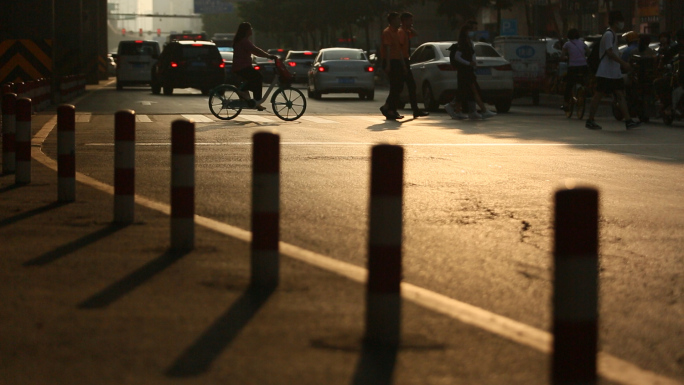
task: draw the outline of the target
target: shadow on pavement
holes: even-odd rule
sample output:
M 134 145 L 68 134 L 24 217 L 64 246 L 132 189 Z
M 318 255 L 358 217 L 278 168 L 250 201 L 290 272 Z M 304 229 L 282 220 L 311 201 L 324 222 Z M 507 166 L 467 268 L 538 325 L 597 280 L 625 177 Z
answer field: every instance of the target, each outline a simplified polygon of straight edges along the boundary
M 388 385 L 393 383 L 393 376 L 398 350 L 398 346 L 392 346 L 384 345 L 364 340 L 362 348 L 361 356 L 358 362 L 353 380 L 351 385 Z
M 20 221 L 48 211 L 62 206 L 68 204 L 64 202 L 54 202 L 22 213 L 2 220 L 0 220 L 0 228 L 10 225 Z
M 227 346 L 231 343 L 265 303 L 277 288 L 259 288 L 250 286 L 233 304 L 224 314 L 220 317 L 189 347 L 181 354 L 166 372 L 168 377 L 187 377 L 199 375 L 207 371 L 213 362 Z
M 23 266 L 40 266 L 48 264 L 80 249 L 98 241 L 126 227 L 125 225 L 120 225 L 110 224 L 109 226 L 71 242 L 56 249 L 23 263 Z
M 80 303 L 78 307 L 82 309 L 92 309 L 105 307 L 109 305 L 132 291 L 146 282 L 156 275 L 172 265 L 191 251 L 182 251 L 168 250 L 164 254 L 148 263 L 137 270 L 106 288 L 100 292 Z

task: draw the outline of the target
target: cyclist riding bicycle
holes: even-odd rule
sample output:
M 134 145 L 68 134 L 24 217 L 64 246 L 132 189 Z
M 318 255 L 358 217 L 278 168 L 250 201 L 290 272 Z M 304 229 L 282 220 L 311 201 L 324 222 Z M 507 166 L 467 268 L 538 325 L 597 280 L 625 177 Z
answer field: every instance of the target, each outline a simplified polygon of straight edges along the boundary
M 586 44 L 580 38 L 579 30 L 573 28 L 568 31 L 568 41 L 562 46 L 561 61 L 568 60 L 568 70 L 566 76 L 566 83 L 564 97 L 564 111 L 568 108 L 572 95 L 572 91 L 577 83 L 583 84 L 586 75 L 588 71 L 586 56 L 587 50 Z
M 276 60 L 278 56 L 269 54 L 261 48 L 255 46 L 249 39 L 252 35 L 252 28 L 250 23 L 246 22 L 242 22 L 239 26 L 234 38 L 233 43 L 234 54 L 231 72 L 240 76 L 246 83 L 246 89 L 252 92 L 254 101 L 258 101 L 262 99 L 262 88 L 263 76 L 256 70 L 252 66 L 252 55 Z M 241 91 L 240 96 L 246 99 L 250 99 L 248 91 Z M 257 102 L 255 108 L 260 111 L 267 109 Z

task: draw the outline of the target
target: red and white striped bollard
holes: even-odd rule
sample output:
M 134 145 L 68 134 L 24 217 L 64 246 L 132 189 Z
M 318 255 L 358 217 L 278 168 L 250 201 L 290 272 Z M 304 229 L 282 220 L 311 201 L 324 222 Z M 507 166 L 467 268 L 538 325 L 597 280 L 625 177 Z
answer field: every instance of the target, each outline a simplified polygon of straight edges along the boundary
M 395 145 L 377 145 L 372 148 L 370 211 L 369 225 L 368 270 L 365 340 L 392 346 L 398 346 L 400 342 L 401 301 L 400 288 L 402 273 L 403 183 L 403 148 Z
M 3 174 L 10 174 L 15 172 L 16 168 L 15 152 L 16 152 L 15 140 L 16 130 L 16 105 L 17 95 L 13 93 L 5 93 L 2 97 L 2 136 L 3 140 L 2 151 L 2 158 L 3 162 L 2 171 Z
M 253 135 L 254 144 L 253 153 L 252 210 L 251 230 L 252 234 L 251 251 L 251 285 L 262 287 L 276 287 L 279 282 L 279 241 L 280 157 L 279 137 L 277 134 L 261 132 Z
M 120 110 L 115 115 L 115 155 L 114 186 L 115 193 L 114 200 L 114 222 L 121 224 L 131 224 L 134 220 L 135 196 L 135 112 L 131 110 Z
M 15 146 L 15 157 L 16 161 L 15 184 L 27 184 L 31 182 L 31 123 L 32 119 L 31 114 L 31 100 L 27 98 L 18 98 L 16 104 L 16 123 Z
M 71 202 L 75 201 L 75 191 L 76 187 L 75 178 L 75 107 L 72 105 L 60 105 L 57 110 L 58 115 L 57 134 L 57 150 L 58 172 L 58 202 Z
M 184 120 L 177 120 L 172 123 L 172 157 L 171 166 L 172 170 L 171 181 L 171 248 L 175 250 L 188 250 L 194 248 L 194 219 L 195 205 L 194 201 L 195 173 L 195 127 L 193 122 Z
M 592 188 L 578 188 L 558 191 L 555 195 L 555 215 L 554 222 L 555 232 L 554 255 L 553 312 L 553 328 L 552 384 L 557 385 L 584 384 L 589 385 L 597 382 L 598 307 L 598 215 L 599 195 L 597 190 Z

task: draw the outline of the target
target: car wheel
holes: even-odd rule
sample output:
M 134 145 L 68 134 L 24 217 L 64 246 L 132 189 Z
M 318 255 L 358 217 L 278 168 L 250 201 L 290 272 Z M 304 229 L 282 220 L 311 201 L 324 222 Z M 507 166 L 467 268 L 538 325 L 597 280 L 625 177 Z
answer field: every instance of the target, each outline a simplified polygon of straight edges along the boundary
M 367 100 L 371 101 L 374 100 L 374 90 L 369 90 L 365 93 Z
M 364 100 L 366 96 L 365 92 L 360 92 L 359 91 L 358 96 L 360 100 Z
M 116 90 L 118 91 L 123 89 L 123 84 L 117 80 L 116 86 Z
M 495 101 L 495 108 L 496 106 L 497 113 L 504 113 L 509 112 L 512 103 L 512 99 L 504 99 L 500 100 Z
M 434 98 L 431 87 L 429 83 L 425 83 L 423 87 L 423 100 L 425 109 L 429 111 L 435 111 L 439 108 L 439 104 L 438 103 Z
M 535 106 L 539 105 L 540 99 L 540 95 L 539 91 L 536 91 L 532 96 L 532 101 L 534 106 Z
M 156 95 L 159 95 L 161 92 L 161 85 L 155 81 L 153 81 L 151 85 L 152 93 Z
M 172 95 L 173 93 L 173 87 L 167 86 L 163 86 L 163 91 L 164 95 Z

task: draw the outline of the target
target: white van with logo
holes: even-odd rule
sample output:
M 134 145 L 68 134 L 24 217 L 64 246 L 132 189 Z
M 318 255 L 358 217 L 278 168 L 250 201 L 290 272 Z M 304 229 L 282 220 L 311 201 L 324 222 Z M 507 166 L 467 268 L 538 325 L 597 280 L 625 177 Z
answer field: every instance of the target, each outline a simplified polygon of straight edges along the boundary
M 515 97 L 527 96 L 531 96 L 535 105 L 539 104 L 539 95 L 544 85 L 546 73 L 546 41 L 538 37 L 518 36 L 499 36 L 494 39 L 494 48 L 507 60 L 511 63 L 513 74 Z
M 116 76 L 117 80 L 116 86 L 117 90 L 121 90 L 124 86 L 141 85 L 146 85 L 151 84 L 151 73 L 160 53 L 159 42 L 147 40 L 131 40 L 129 41 L 122 41 L 119 43 L 116 60 L 117 62 Z

